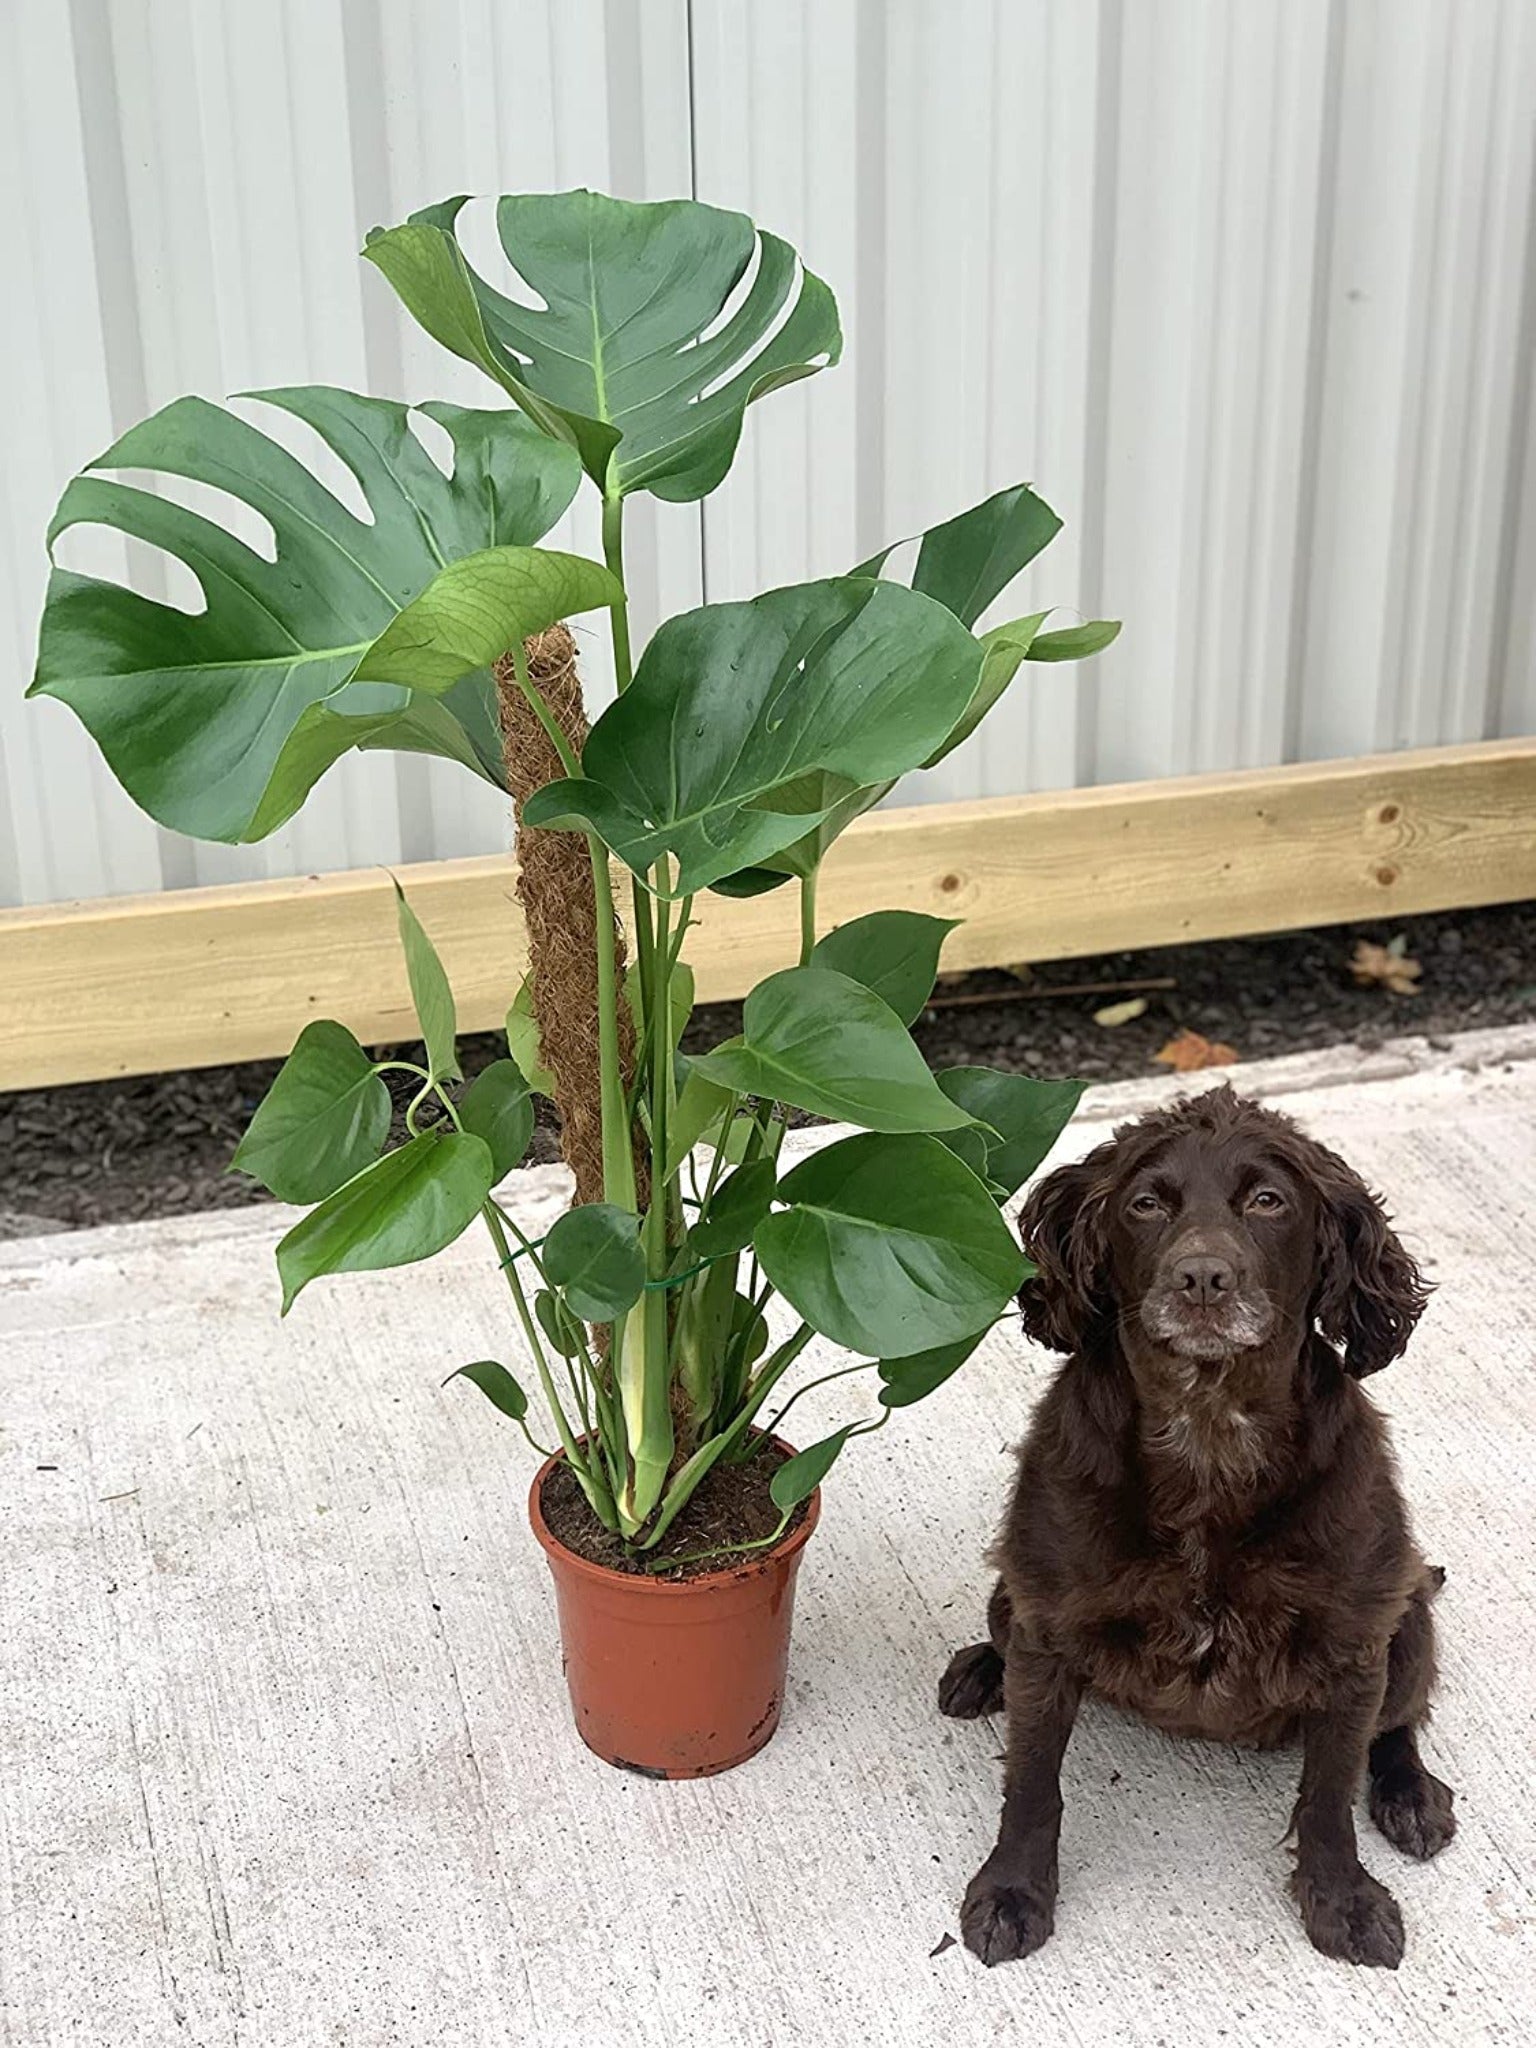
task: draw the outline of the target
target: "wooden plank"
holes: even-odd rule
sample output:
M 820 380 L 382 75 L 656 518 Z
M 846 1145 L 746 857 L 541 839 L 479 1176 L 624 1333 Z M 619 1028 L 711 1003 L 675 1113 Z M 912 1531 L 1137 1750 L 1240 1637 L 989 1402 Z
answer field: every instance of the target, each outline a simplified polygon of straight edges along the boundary
M 875 907 L 908 907 L 965 919 L 945 949 L 947 968 L 992 965 L 1536 897 L 1536 739 L 1514 739 L 1364 759 L 881 812 L 855 824 L 827 861 L 820 902 L 823 929 Z M 0 912 L 0 1087 L 12 1088 L 225 1062 L 283 1052 L 309 1018 L 336 1015 L 372 1044 L 410 1036 L 413 1029 L 387 874 L 370 871 Z M 465 1030 L 496 1025 L 526 964 L 510 859 L 484 858 L 402 868 L 399 877 L 448 964 Z M 743 904 L 703 898 L 690 948 L 703 1001 L 736 996 L 796 953 L 796 900 L 787 889 Z

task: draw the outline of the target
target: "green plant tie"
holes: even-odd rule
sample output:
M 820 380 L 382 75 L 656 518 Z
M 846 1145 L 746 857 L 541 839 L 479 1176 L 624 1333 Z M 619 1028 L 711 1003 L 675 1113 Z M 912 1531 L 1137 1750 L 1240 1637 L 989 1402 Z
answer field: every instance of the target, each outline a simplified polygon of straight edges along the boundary
M 659 1279 L 648 1280 L 643 1284 L 647 1291 L 675 1288 L 726 1257 L 739 1256 L 739 1252 L 715 1254 L 676 1274 Z M 505 1269 L 521 1258 L 538 1249 L 545 1239 L 541 1238 L 513 1251 L 498 1262 L 500 1268 Z

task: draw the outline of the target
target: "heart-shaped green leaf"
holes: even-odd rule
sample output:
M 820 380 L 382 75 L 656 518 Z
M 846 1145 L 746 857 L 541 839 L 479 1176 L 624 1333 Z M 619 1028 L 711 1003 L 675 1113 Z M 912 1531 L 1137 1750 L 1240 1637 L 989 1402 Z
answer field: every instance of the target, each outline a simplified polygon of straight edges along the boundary
M 933 990 L 942 943 L 959 921 L 941 919 L 917 912 L 892 910 L 872 912 L 839 927 L 818 942 L 811 953 L 810 965 L 834 970 L 874 991 L 893 1009 L 904 1024 L 910 1026 L 921 1013 Z
M 506 297 L 469 268 L 455 236 L 463 196 L 423 209 L 398 228 L 370 233 L 364 254 L 382 270 L 414 317 L 443 345 L 493 378 L 548 433 L 570 441 L 599 488 L 622 495 L 643 487 L 668 500 L 694 500 L 712 490 L 730 468 L 748 403 L 837 359 L 842 344 L 834 301 L 823 281 L 799 268 L 792 248 L 737 214 L 689 200 L 636 204 L 582 190 L 558 194 L 507 196 L 497 204 L 502 249 L 539 305 Z M 756 257 L 752 281 L 728 318 L 720 318 Z
M 427 709 L 401 684 L 352 683 L 359 659 L 450 561 L 487 549 L 535 543 L 564 512 L 580 480 L 576 456 L 514 414 L 421 407 L 453 437 L 454 473 L 447 478 L 411 430 L 409 407 L 321 386 L 250 394 L 309 423 L 350 469 L 368 502 L 370 519 L 357 519 L 299 460 L 237 415 L 199 398 L 181 398 L 130 430 L 67 487 L 49 531 L 50 546 L 75 525 L 101 525 L 177 555 L 198 577 L 207 607 L 195 616 L 100 579 L 55 567 L 49 582 L 32 693 L 57 696 L 79 715 L 133 799 L 161 823 L 200 838 L 236 842 L 261 836 L 294 814 L 315 781 L 348 746 L 398 746 L 466 761 L 494 782 L 500 775 L 489 675 L 471 678 Z M 227 492 L 269 520 L 277 542 L 274 561 L 172 500 L 92 472 L 127 468 L 189 478 Z
M 688 1263 L 721 1257 L 740 1250 L 750 1243 L 754 1231 L 771 1206 L 776 1180 L 776 1166 L 772 1160 L 763 1159 L 738 1167 L 720 1184 L 700 1219 L 691 1226 L 684 1251 Z
M 545 1276 L 559 1289 L 570 1312 L 585 1323 L 613 1322 L 626 1313 L 640 1297 L 645 1283 L 645 1262 L 639 1235 L 639 1220 L 634 1214 L 610 1203 L 580 1205 L 562 1214 L 545 1239 L 541 1255 Z
M 742 1042 L 718 1048 L 694 1062 L 696 1072 L 720 1085 L 878 1131 L 933 1131 L 960 1127 L 971 1119 L 944 1096 L 901 1020 L 877 994 L 844 975 L 815 966 L 783 970 L 760 983 L 745 1000 Z
M 492 1062 L 470 1084 L 459 1103 L 458 1112 L 463 1128 L 484 1140 L 491 1151 L 496 1181 L 500 1181 L 523 1160 L 534 1129 L 534 1114 L 527 1081 L 514 1061 L 506 1059 Z
M 514 1421 L 522 1421 L 527 1411 L 527 1398 L 522 1388 L 510 1372 L 497 1361 L 482 1360 L 458 1368 L 443 1381 L 445 1387 L 455 1378 L 464 1377 L 476 1386 L 495 1407 Z
M 985 1332 L 981 1331 L 952 1343 L 901 1358 L 880 1360 L 878 1370 L 881 1386 L 878 1399 L 887 1409 L 915 1404 L 945 1383 L 976 1350 Z
M 232 1165 L 254 1176 L 280 1200 L 301 1205 L 319 1201 L 352 1178 L 379 1155 L 389 1130 L 391 1107 L 388 1092 L 371 1059 L 353 1035 L 340 1024 L 321 1019 L 306 1026 L 254 1116 L 232 1159 Z
M 406 685 L 420 692 L 440 694 L 469 672 L 490 665 L 510 648 L 564 618 L 622 600 L 624 588 L 604 566 L 580 556 L 540 548 L 508 546 L 484 550 L 451 563 L 392 622 L 364 654 L 355 671 L 355 679 Z
M 970 1113 L 996 1137 L 988 1136 L 984 1170 L 986 1178 L 1012 1195 L 1045 1159 L 1075 1111 L 1085 1085 L 1080 1081 L 1038 1079 L 977 1066 L 947 1068 L 936 1075 L 938 1085 L 948 1098 Z
M 994 1319 L 1022 1283 L 1026 1262 L 985 1187 L 952 1153 L 932 1137 L 859 1135 L 831 1145 L 794 1168 L 779 1185 L 779 1198 L 788 1205 L 763 1220 L 753 1242 L 764 1272 L 813 1328 L 852 1351 L 899 1359 L 979 1332 Z
M 770 1481 L 771 1499 L 786 1514 L 813 1493 L 829 1471 L 847 1440 L 858 1428 L 858 1424 L 850 1424 L 781 1463 Z
M 281 1240 L 276 1250 L 285 1315 L 303 1287 L 320 1275 L 394 1267 L 424 1260 L 454 1240 L 477 1214 L 494 1181 L 490 1150 L 481 1139 L 470 1135 L 429 1131 L 384 1156 L 321 1203 Z
M 707 606 L 669 621 L 653 636 L 631 685 L 598 720 L 583 751 L 583 776 L 550 783 L 527 800 L 522 815 L 532 825 L 593 829 L 637 872 L 646 873 L 667 852 L 679 863 L 672 893 L 687 895 L 725 874 L 756 865 L 802 836 L 816 813 L 776 810 L 776 793 L 817 768 L 843 778 L 840 788 L 902 773 L 921 762 L 954 723 L 973 694 L 982 661 L 979 645 L 942 606 L 898 586 L 846 578 L 773 591 L 749 603 Z
M 434 1077 L 458 1078 L 460 1071 L 456 1054 L 456 1005 L 448 978 L 432 943 L 396 880 L 398 924 L 413 1001 L 428 1055 L 428 1067 Z

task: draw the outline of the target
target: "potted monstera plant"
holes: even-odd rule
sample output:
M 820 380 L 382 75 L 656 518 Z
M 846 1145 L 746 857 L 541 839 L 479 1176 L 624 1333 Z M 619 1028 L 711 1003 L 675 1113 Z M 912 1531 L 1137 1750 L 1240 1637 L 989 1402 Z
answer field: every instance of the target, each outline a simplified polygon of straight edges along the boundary
M 292 817 L 327 770 L 349 750 L 391 748 L 444 756 L 512 796 L 531 970 L 507 1012 L 508 1055 L 462 1086 L 451 986 L 405 899 L 400 926 L 425 1047 L 421 1061 L 376 1061 L 339 1022 L 309 1024 L 252 1122 L 235 1162 L 305 1213 L 277 1247 L 285 1311 L 320 1276 L 412 1263 L 481 1223 L 516 1319 L 518 1363 L 482 1359 L 457 1369 L 530 1435 L 529 1370 L 554 1438 L 532 1484 L 531 1520 L 554 1569 L 575 1713 L 585 1739 L 609 1759 L 668 1776 L 722 1769 L 760 1748 L 778 1719 L 794 1573 L 833 1459 L 956 1371 L 1012 1299 L 1026 1268 L 1001 1211 L 1071 1115 L 1077 1087 L 969 1067 L 930 1073 L 908 1031 L 930 994 L 948 922 L 906 910 L 878 911 L 826 932 L 816 920 L 817 872 L 839 833 L 908 771 L 939 761 L 968 735 L 1024 664 L 1084 657 L 1114 637 L 1109 621 L 1051 629 L 1040 612 L 976 633 L 976 621 L 1060 527 L 1033 490 L 1016 484 L 922 535 L 904 579 L 889 574 L 892 549 L 811 582 L 673 617 L 633 660 L 622 562 L 626 507 L 637 494 L 696 501 L 728 473 L 750 403 L 839 357 L 834 297 L 784 243 L 738 214 L 687 201 L 639 206 L 583 191 L 499 200 L 499 239 L 518 281 L 493 286 L 465 261 L 454 199 L 368 237 L 365 253 L 429 334 L 484 372 L 508 406 L 420 406 L 452 442 L 451 471 L 428 453 L 408 405 L 312 385 L 257 394 L 311 427 L 357 480 L 370 516 L 358 518 L 297 458 L 235 411 L 187 396 L 133 427 L 66 488 L 49 539 L 94 523 L 179 556 L 203 589 L 197 615 L 55 565 L 32 689 L 70 704 L 131 796 L 162 825 L 213 841 L 255 841 Z M 700 891 L 740 898 L 783 886 L 800 893 L 800 947 L 747 997 L 740 1035 L 699 1055 L 678 1051 L 693 1000 L 687 934 Z M 816 1334 L 873 1374 L 874 1405 L 798 1454 L 776 1436 L 793 1367 Z M 541 1240 L 528 1237 L 496 1190 L 529 1144 L 535 1090 L 558 1104 L 576 1200 Z M 189 478 L 229 493 L 271 523 L 274 559 L 202 515 L 114 475 L 126 469 Z M 567 618 L 590 612 L 607 621 L 619 693 L 589 730 Z M 602 563 L 540 546 L 585 479 L 601 496 Z M 780 1154 L 790 1110 L 855 1127 L 785 1169 Z M 396 1143 L 384 1073 L 405 1069 L 411 1099 Z

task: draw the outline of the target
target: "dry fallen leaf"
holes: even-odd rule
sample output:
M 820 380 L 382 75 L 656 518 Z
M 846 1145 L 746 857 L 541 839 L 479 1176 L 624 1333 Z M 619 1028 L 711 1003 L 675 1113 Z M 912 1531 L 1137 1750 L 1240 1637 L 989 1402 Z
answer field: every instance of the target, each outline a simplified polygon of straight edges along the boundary
M 1350 964 L 1354 981 L 1361 986 L 1379 985 L 1395 995 L 1412 995 L 1420 992 L 1417 985 L 1422 971 L 1421 962 L 1406 954 L 1406 940 L 1398 936 L 1386 947 L 1362 940 L 1356 943 Z
M 1099 1009 L 1093 1013 L 1094 1021 L 1101 1026 L 1112 1028 L 1128 1022 L 1142 1015 L 1149 1008 L 1146 997 L 1137 997 L 1132 999 L 1112 1004 Z
M 1237 1062 L 1239 1055 L 1233 1047 L 1225 1043 L 1211 1041 L 1198 1033 L 1186 1029 L 1180 1031 L 1153 1055 L 1154 1059 L 1178 1072 L 1192 1072 L 1214 1067 L 1227 1066 Z

